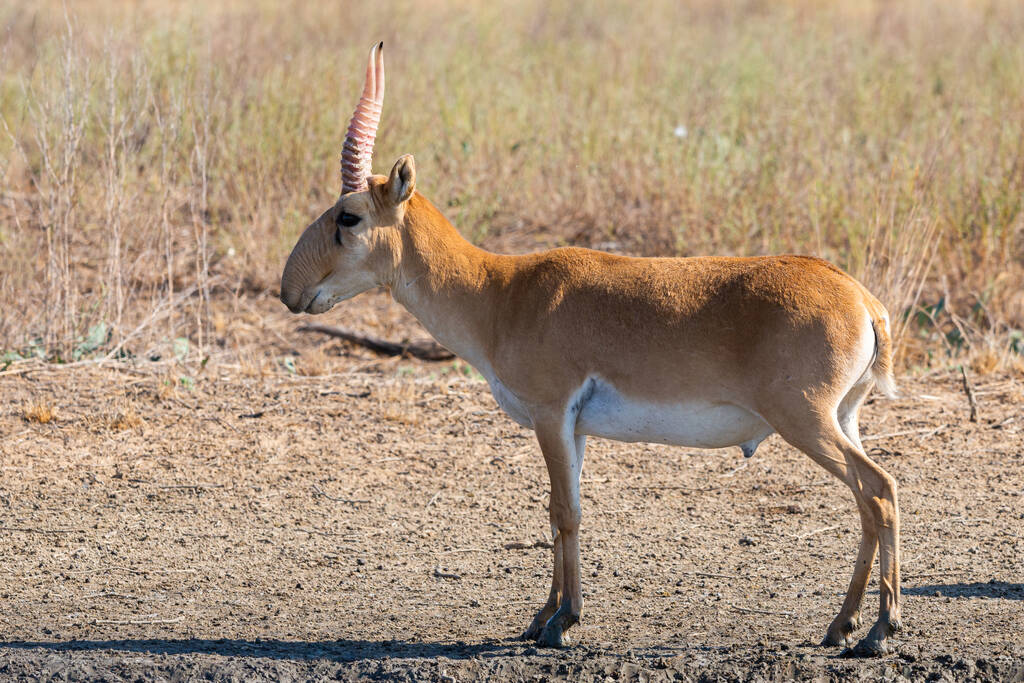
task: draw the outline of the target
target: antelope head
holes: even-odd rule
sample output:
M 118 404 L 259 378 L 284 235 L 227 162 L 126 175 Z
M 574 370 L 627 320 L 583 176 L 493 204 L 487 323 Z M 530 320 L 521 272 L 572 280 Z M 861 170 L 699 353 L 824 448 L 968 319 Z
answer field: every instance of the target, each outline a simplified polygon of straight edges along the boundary
M 385 84 L 383 60 L 383 43 L 377 43 L 370 51 L 364 90 L 350 122 L 342 151 L 341 166 L 342 191 L 336 203 L 305 229 L 287 260 L 281 282 L 281 299 L 292 312 L 324 313 L 337 303 L 382 284 L 396 268 L 401 246 L 400 227 L 403 223 L 407 206 L 415 188 L 415 168 L 412 155 L 403 156 L 395 164 L 388 177 L 373 176 L 371 168 L 373 146 L 380 116 Z

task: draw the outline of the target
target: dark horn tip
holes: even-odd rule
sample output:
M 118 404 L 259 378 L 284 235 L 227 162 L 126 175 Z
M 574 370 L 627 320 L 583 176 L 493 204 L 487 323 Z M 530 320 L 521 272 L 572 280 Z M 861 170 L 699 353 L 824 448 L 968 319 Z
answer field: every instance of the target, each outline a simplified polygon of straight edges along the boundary
M 380 41 L 378 47 L 378 48 L 382 50 L 384 45 L 383 41 Z

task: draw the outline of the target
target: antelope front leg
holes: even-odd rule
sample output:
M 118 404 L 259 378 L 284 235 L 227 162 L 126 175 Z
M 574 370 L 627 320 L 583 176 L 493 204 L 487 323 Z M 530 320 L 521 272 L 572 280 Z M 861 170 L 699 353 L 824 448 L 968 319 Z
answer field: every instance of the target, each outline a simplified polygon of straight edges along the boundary
M 559 415 L 557 421 L 547 424 L 535 420 L 535 428 L 549 473 L 551 488 L 549 511 L 552 527 L 557 530 L 556 541 L 556 568 L 551 594 L 558 602 L 557 589 L 561 594 L 557 609 L 544 624 L 537 639 L 539 645 L 547 647 L 563 647 L 566 643 L 562 634 L 579 620 L 583 604 L 579 562 L 579 529 L 581 517 L 579 484 L 585 445 L 584 437 L 574 437 L 575 420 Z M 556 586 L 560 577 L 561 587 Z M 545 613 L 543 609 L 538 619 Z
M 554 564 L 551 587 L 548 600 L 534 618 L 529 626 L 519 638 L 525 640 L 536 640 L 540 635 L 546 623 L 555 613 L 561 600 L 563 579 L 562 564 L 562 549 L 561 538 L 557 528 L 552 525 L 553 549 Z

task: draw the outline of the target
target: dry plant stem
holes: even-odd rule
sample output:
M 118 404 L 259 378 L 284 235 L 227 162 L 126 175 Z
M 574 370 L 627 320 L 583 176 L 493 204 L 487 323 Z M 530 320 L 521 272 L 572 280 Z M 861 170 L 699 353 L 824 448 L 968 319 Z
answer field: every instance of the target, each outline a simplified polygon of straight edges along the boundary
M 110 571 L 121 571 L 136 575 L 159 574 L 194 574 L 198 572 L 194 569 L 167 569 L 163 568 L 151 569 L 143 569 L 121 566 L 104 566 L 95 569 L 83 570 L 75 570 L 68 573 L 74 574 L 89 574 L 102 573 Z
M 87 599 L 110 598 L 114 598 L 130 600 L 143 601 L 148 599 L 136 596 L 114 592 L 109 592 L 106 591 L 102 592 L 94 593 L 82 596 Z
M 300 326 L 297 330 L 301 332 L 317 332 L 340 338 L 386 356 L 401 356 L 408 355 L 422 360 L 433 361 L 443 361 L 455 359 L 455 355 L 433 340 L 412 342 L 405 344 L 400 344 L 350 332 L 337 327 L 314 323 Z
M 796 535 L 795 537 L 797 540 L 801 540 L 817 534 L 838 529 L 842 527 L 835 525 L 833 526 L 825 527 L 817 529 L 807 532 Z
M 225 488 L 225 484 L 185 484 L 181 485 L 165 485 L 157 486 L 158 489 L 171 490 L 179 489 L 192 490 L 214 489 Z
M 166 619 L 101 619 L 93 620 L 92 624 L 99 625 L 154 625 L 177 624 L 184 620 L 183 616 Z
M 966 370 L 962 364 L 959 369 L 961 374 L 963 390 L 966 395 L 970 409 L 969 421 L 973 422 L 979 422 L 979 416 L 978 405 L 974 389 L 968 378 Z
M 433 575 L 434 577 L 441 578 L 457 580 L 461 580 L 461 575 L 442 571 L 439 566 L 434 568 Z
M 348 499 L 332 496 L 326 493 L 319 487 L 314 485 L 312 488 L 314 493 L 327 499 L 332 501 L 353 504 L 364 504 L 372 502 L 367 499 Z
M 715 578 L 738 579 L 743 578 L 737 575 L 694 571 L 683 571 L 682 574 L 708 578 Z
M 47 529 L 28 527 L 0 527 L 0 531 L 48 534 L 60 534 L 79 533 L 77 534 L 90 533 L 86 530 L 82 529 Z
M 939 433 L 947 429 L 949 425 L 944 424 L 933 428 L 932 427 L 912 430 L 903 430 L 895 432 L 873 435 L 866 435 L 861 437 L 861 441 L 866 441 L 886 439 L 902 436 L 918 435 L 931 436 Z
M 780 611 L 776 611 L 754 608 L 749 608 L 743 607 L 730 603 L 730 607 L 734 610 L 739 612 L 748 613 L 768 615 L 784 616 L 791 617 L 795 616 L 792 612 Z

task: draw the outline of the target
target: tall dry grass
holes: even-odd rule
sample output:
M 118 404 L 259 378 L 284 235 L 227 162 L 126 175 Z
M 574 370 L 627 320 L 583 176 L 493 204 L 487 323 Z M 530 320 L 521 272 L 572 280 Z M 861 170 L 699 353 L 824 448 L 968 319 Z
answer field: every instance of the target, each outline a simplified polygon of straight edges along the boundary
M 67 359 L 92 354 L 142 353 L 160 340 L 186 338 L 201 349 L 219 341 L 210 313 L 224 301 L 275 290 L 283 259 L 299 231 L 336 198 L 338 146 L 359 89 L 364 52 L 373 40 L 385 40 L 389 70 L 388 96 L 376 153 L 378 173 L 404 152 L 417 155 L 420 186 L 468 237 L 491 248 L 520 250 L 571 242 L 641 254 L 753 254 L 795 251 L 827 257 L 867 282 L 900 322 L 903 362 L 916 367 L 956 362 L 967 351 L 984 351 L 992 367 L 1018 362 L 1024 346 L 1024 5 L 1007 1 L 811 2 L 653 2 L 641 10 L 621 0 L 579 4 L 404 1 L 334 4 L 287 2 L 14 2 L 0 7 L 0 342 L 0 349 Z

